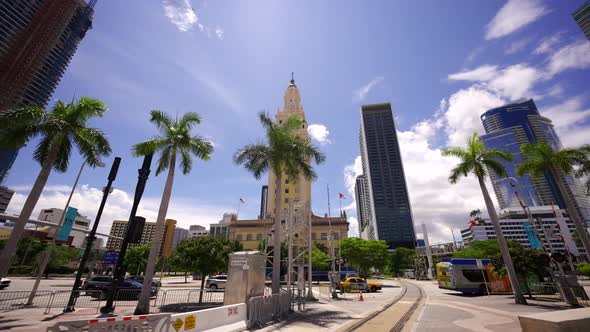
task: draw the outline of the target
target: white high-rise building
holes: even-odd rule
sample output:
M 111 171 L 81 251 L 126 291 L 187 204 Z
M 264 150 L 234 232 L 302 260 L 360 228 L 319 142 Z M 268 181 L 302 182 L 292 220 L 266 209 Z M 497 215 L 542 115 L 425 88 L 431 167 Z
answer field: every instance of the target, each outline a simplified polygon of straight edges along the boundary
M 203 237 L 209 236 L 209 232 L 204 226 L 198 225 L 192 225 L 189 227 L 189 231 L 188 238 L 190 239 L 194 238 Z
M 540 244 L 548 251 L 564 252 L 566 247 L 574 256 L 584 255 L 585 252 L 583 247 L 577 247 L 574 240 L 575 226 L 569 219 L 565 210 L 555 208 L 555 217 L 551 206 L 536 206 L 530 208 L 531 214 L 536 226 L 530 225 L 538 231 Z M 524 248 L 532 248 L 529 233 L 526 229 L 526 225 L 529 221 L 521 208 L 511 207 L 500 211 L 499 216 L 500 227 L 505 238 L 511 240 L 519 241 Z M 490 220 L 485 218 L 481 223 L 472 222 L 468 227 L 461 230 L 462 239 L 466 245 L 474 241 L 496 239 L 496 234 Z M 569 232 L 563 232 L 566 228 Z

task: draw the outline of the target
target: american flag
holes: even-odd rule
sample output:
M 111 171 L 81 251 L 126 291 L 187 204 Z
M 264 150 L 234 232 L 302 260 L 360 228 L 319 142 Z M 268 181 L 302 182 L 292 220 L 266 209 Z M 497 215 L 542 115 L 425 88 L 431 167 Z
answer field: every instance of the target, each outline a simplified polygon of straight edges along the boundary
M 239 201 L 240 201 L 240 204 L 245 204 L 245 202 L 241 197 Z
M 346 197 L 341 193 L 339 193 L 339 198 L 341 199 L 345 199 Z

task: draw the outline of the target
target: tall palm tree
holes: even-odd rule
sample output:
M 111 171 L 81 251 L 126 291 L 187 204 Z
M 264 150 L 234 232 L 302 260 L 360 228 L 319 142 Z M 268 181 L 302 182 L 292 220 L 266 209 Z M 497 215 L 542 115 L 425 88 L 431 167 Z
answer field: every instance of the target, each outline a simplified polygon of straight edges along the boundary
M 40 136 L 40 140 L 34 152 L 34 159 L 41 164 L 41 169 L 33 186 L 24 204 L 18 219 L 10 237 L 0 255 L 0 276 L 5 276 L 8 271 L 12 257 L 16 252 L 17 245 L 44 188 L 52 169 L 62 173 L 67 171 L 73 144 L 89 166 L 94 167 L 102 163 L 99 158 L 110 155 L 111 151 L 110 145 L 102 131 L 88 126 L 87 122 L 91 119 L 97 117 L 102 117 L 107 110 L 107 106 L 97 99 L 83 97 L 66 104 L 59 100 L 48 113 L 40 107 L 28 107 L 0 113 L 0 146 L 4 148 L 20 148 L 32 138 Z
M 266 143 L 249 144 L 238 150 L 234 156 L 234 163 L 242 165 L 253 174 L 256 179 L 260 179 L 263 174 L 270 170 L 276 175 L 275 185 L 276 189 L 275 199 L 274 224 L 274 248 L 281 248 L 281 212 L 283 174 L 292 179 L 296 179 L 301 175 L 310 180 L 316 178 L 316 174 L 310 162 L 312 159 L 317 164 L 324 162 L 325 156 L 318 148 L 302 137 L 297 135 L 296 130 L 302 127 L 302 120 L 293 116 L 280 125 L 275 124 L 265 113 L 261 112 L 258 117 L 265 131 Z M 278 293 L 280 289 L 280 251 L 275 249 L 273 256 L 272 293 Z
M 487 209 L 495 231 L 497 240 L 515 297 L 515 304 L 527 304 L 527 303 L 521 291 L 508 246 L 501 230 L 497 214 L 493 203 L 484 180 L 488 177 L 490 171 L 501 177 L 505 176 L 506 172 L 500 160 L 509 161 L 513 160 L 513 156 L 509 153 L 498 149 L 486 149 L 483 143 L 479 138 L 476 132 L 467 140 L 467 148 L 453 147 L 443 150 L 443 156 L 453 156 L 459 158 L 459 163 L 451 172 L 449 180 L 452 184 L 456 184 L 461 177 L 466 177 L 471 173 L 477 177 L 484 199 Z
M 587 161 L 585 151 L 578 149 L 563 149 L 555 151 L 549 143 L 539 142 L 535 144 L 528 143 L 521 145 L 520 149 L 523 157 L 523 162 L 517 168 L 517 176 L 529 175 L 534 178 L 538 178 L 544 176 L 545 172 L 549 172 L 555 180 L 559 190 L 560 195 L 565 205 L 567 212 L 574 224 L 586 251 L 586 257 L 590 261 L 590 238 L 582 222 L 581 217 L 576 209 L 567 189 L 567 185 L 563 179 L 562 175 L 568 175 L 572 173 L 574 169 L 574 165 Z
M 147 141 L 134 145 L 132 149 L 135 156 L 144 156 L 158 152 L 160 157 L 156 171 L 156 175 L 168 170 L 167 177 L 158 213 L 154 241 L 150 250 L 142 291 L 135 310 L 135 314 L 149 314 L 150 291 L 155 268 L 160 249 L 165 226 L 165 221 L 172 190 L 177 158 L 180 157 L 180 166 L 182 173 L 186 175 L 191 172 L 193 162 L 192 155 L 202 160 L 209 160 L 213 150 L 213 145 L 209 141 L 198 135 L 191 136 L 191 129 L 202 121 L 198 113 L 190 112 L 185 114 L 179 119 L 174 120 L 167 114 L 159 110 L 152 110 L 150 120 L 159 130 L 160 134 Z

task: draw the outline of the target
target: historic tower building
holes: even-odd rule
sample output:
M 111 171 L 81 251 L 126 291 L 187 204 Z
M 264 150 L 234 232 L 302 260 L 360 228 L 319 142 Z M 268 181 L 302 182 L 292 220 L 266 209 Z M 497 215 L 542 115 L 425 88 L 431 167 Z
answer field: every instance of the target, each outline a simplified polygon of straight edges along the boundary
M 296 116 L 302 120 L 302 127 L 297 132 L 297 134 L 309 141 L 310 139 L 307 129 L 307 124 L 305 115 L 301 101 L 300 93 L 292 76 L 292 78 L 289 85 L 284 95 L 284 105 L 282 111 L 279 107 L 275 116 L 275 122 L 280 125 L 285 122 L 290 116 Z M 288 178 L 283 172 L 282 181 L 282 194 L 281 211 L 287 210 L 291 201 L 295 206 L 309 204 L 311 209 L 311 181 L 302 176 L 296 179 Z M 269 173 L 267 209 L 266 214 L 267 217 L 273 217 L 275 212 L 276 176 L 272 170 Z

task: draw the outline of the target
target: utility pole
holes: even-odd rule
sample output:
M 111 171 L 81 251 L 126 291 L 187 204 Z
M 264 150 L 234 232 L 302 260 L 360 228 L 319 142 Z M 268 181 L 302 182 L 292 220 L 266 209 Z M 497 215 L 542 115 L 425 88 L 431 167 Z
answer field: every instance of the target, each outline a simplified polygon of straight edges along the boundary
M 122 242 L 121 249 L 119 253 L 116 266 L 114 272 L 114 276 L 111 288 L 108 294 L 105 306 L 100 309 L 101 313 L 106 314 L 112 313 L 114 309 L 113 305 L 118 286 L 124 276 L 123 260 L 126 253 L 127 247 L 133 235 L 131 224 L 136 222 L 136 215 L 138 206 L 143 194 L 148 177 L 150 173 L 150 168 L 153 156 L 153 154 L 149 154 L 144 157 L 142 168 L 138 170 L 138 181 L 136 186 L 134 199 L 131 211 L 126 235 Z
M 80 262 L 76 277 L 68 303 L 66 307 L 63 311 L 66 312 L 71 312 L 75 310 L 75 305 L 77 297 L 76 293 L 78 290 L 81 282 L 81 278 L 88 259 L 91 252 L 94 241 L 96 238 L 96 233 L 108 196 L 111 193 L 112 185 L 116 177 L 121 160 L 121 157 L 116 157 L 114 161 L 108 177 L 108 182 L 106 186 L 103 190 L 103 196 L 95 220 L 93 227 L 90 233 L 87 237 L 86 246 L 83 256 Z
M 428 262 L 428 269 L 427 276 L 429 280 L 433 280 L 433 272 L 432 274 L 433 268 L 433 264 L 431 247 L 430 246 L 427 231 L 426 226 L 423 222 L 422 227 L 423 233 L 423 237 L 425 242 L 427 258 Z

